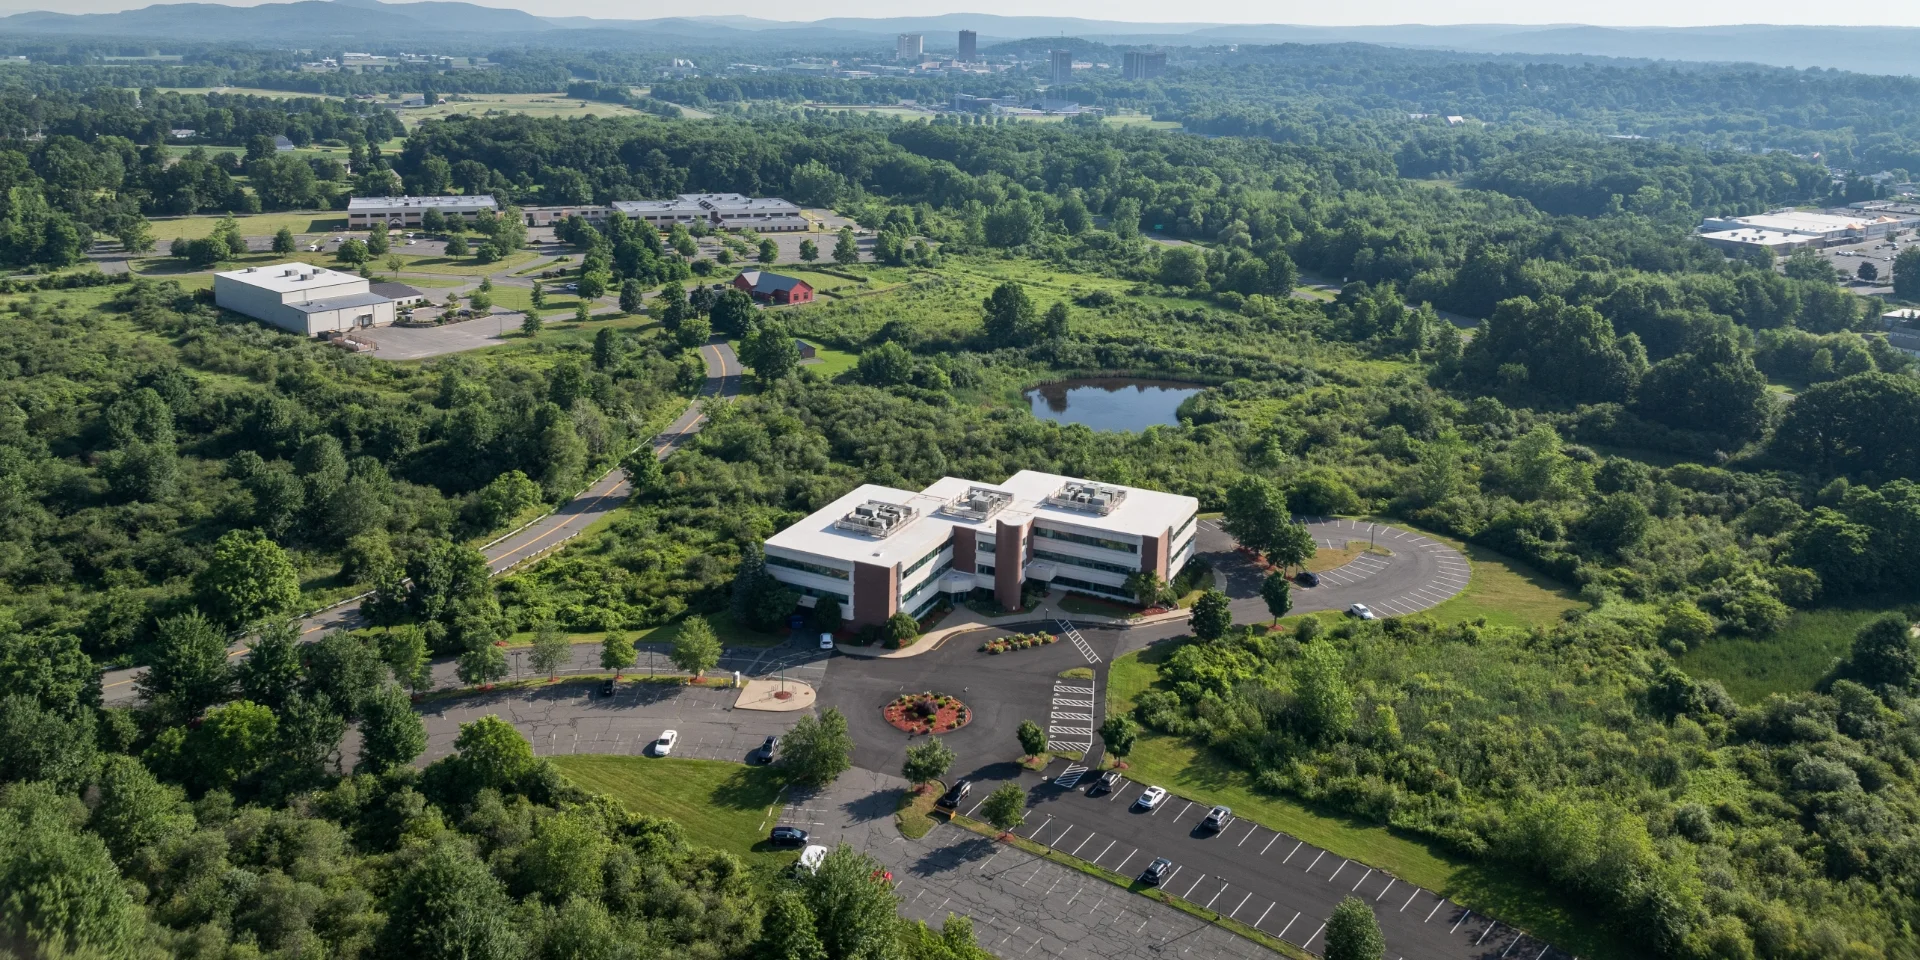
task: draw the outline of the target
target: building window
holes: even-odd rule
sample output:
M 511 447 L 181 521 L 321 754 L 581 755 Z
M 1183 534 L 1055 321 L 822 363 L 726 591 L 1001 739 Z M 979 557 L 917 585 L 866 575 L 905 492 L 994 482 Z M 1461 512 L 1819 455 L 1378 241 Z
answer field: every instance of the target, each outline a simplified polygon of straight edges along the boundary
M 1036 549 L 1034 553 L 1035 558 L 1118 574 L 1127 575 L 1137 572 L 1137 568 L 1130 567 Z
M 929 553 L 918 560 L 902 572 L 901 577 L 903 581 L 935 558 L 946 548 L 946 544 L 942 543 L 936 547 Z
M 980 564 L 976 566 L 976 573 L 980 575 L 991 576 L 995 576 L 995 566 L 984 564 Z
M 979 540 L 976 544 L 977 553 L 994 554 L 996 550 L 996 541 L 992 540 Z
M 911 590 L 901 601 L 901 606 L 904 607 L 917 597 L 936 583 L 944 573 L 951 569 L 953 563 L 949 560 L 935 570 Z
M 832 599 L 837 601 L 844 607 L 850 606 L 850 601 L 847 595 L 805 586 L 785 584 L 786 587 L 802 595 L 819 599 Z
M 1062 531 L 1036 525 L 1033 530 L 1036 536 L 1076 543 L 1089 546 L 1133 554 L 1137 554 L 1140 547 L 1136 544 Z
M 841 580 L 850 580 L 850 571 L 838 568 L 795 560 L 767 553 L 765 560 L 767 564 Z
M 1109 597 L 1131 601 L 1135 599 L 1122 588 L 1088 582 L 1066 577 L 1056 576 L 1050 582 L 1056 585 Z
M 1194 524 L 1197 518 L 1197 513 L 1189 516 L 1184 524 L 1174 533 L 1170 539 L 1174 541 L 1179 541 L 1188 531 Z

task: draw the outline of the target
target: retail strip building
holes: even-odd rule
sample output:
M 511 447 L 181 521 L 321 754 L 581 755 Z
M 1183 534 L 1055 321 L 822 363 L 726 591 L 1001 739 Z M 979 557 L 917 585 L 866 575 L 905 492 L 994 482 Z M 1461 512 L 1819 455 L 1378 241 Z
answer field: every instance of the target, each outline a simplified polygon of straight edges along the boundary
M 1033 580 L 1100 597 L 1131 600 L 1125 585 L 1130 575 L 1145 570 L 1171 581 L 1192 557 L 1198 504 L 1196 498 L 1024 470 L 996 486 L 948 476 L 919 492 L 865 484 L 772 537 L 764 543 L 769 572 L 802 596 L 805 607 L 827 597 L 838 600 L 850 624 L 877 624 L 900 610 L 920 617 L 943 596 L 963 596 L 977 589 L 991 590 L 1003 607 L 1018 609 L 1023 582 Z

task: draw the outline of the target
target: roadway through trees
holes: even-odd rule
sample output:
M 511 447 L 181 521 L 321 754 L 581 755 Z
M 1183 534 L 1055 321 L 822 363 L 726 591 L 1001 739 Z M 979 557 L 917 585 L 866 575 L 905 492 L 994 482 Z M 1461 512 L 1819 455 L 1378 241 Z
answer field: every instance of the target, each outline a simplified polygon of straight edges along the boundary
M 614 467 L 553 512 L 481 548 L 495 577 L 553 550 L 623 506 L 632 490 L 623 470 Z M 665 459 L 695 436 L 708 422 L 702 404 L 707 397 L 734 397 L 740 392 L 742 368 L 732 348 L 720 339 L 701 347 L 708 378 L 699 397 L 651 441 L 658 458 Z M 360 613 L 363 595 L 301 618 L 299 625 L 302 641 L 314 641 L 329 630 L 352 629 L 365 625 Z M 136 679 L 145 672 L 143 667 L 105 671 L 102 676 L 103 700 L 112 705 L 137 699 Z M 248 642 L 241 639 L 228 648 L 229 659 L 246 655 Z

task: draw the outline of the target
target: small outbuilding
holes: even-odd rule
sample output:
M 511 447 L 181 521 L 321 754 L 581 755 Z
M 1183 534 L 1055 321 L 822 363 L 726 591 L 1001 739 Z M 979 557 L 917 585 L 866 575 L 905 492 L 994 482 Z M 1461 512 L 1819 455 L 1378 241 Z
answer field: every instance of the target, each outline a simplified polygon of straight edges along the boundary
M 802 279 L 752 269 L 736 276 L 733 281 L 735 288 L 745 291 L 761 302 L 779 305 L 813 302 L 814 289 Z

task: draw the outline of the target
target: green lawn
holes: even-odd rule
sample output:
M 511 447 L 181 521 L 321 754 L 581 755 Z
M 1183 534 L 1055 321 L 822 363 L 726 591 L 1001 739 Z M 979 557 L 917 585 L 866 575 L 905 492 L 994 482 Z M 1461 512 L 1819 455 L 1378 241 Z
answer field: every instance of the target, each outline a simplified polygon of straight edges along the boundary
M 1231 805 L 1236 815 L 1438 892 L 1466 906 L 1514 924 L 1582 957 L 1606 960 L 1639 956 L 1638 952 L 1600 931 L 1598 924 L 1581 917 L 1573 906 L 1543 893 L 1537 880 L 1459 857 L 1437 845 L 1384 826 L 1316 808 L 1256 789 L 1247 773 L 1185 739 L 1144 731 L 1127 757 L 1129 780 L 1159 785 L 1199 803 Z M 1157 660 L 1173 652 L 1172 644 L 1119 657 L 1109 668 L 1107 714 L 1131 711 L 1133 699 L 1158 680 Z
M 285 226 L 297 234 L 343 233 L 347 228 L 347 219 L 344 214 L 332 211 L 289 211 L 235 217 L 243 236 L 272 236 Z M 222 216 L 188 216 L 151 220 L 152 236 L 162 249 L 176 237 L 196 239 L 208 236 Z
M 1694 677 L 1717 679 L 1737 701 L 1755 704 L 1773 693 L 1795 693 L 1812 689 L 1829 671 L 1836 660 L 1846 657 L 1855 633 L 1870 620 L 1890 610 L 1872 607 L 1796 611 L 1781 630 L 1764 638 L 1716 637 L 1678 658 L 1679 667 Z
M 736 622 L 730 612 L 724 611 L 706 617 L 723 647 L 771 647 L 786 642 L 787 633 L 784 627 L 772 633 L 760 633 Z M 671 643 L 676 640 L 686 621 L 682 619 L 665 625 L 630 631 L 620 631 L 637 643 Z M 567 633 L 568 640 L 573 643 L 602 643 L 607 635 L 604 631 Z M 530 631 L 523 631 L 510 636 L 508 643 L 512 646 L 530 645 L 534 634 Z M 643 670 L 646 661 L 643 655 L 641 662 Z
M 497 283 L 492 293 L 494 303 L 504 308 L 525 312 L 532 309 L 532 288 Z M 571 318 L 580 303 L 580 298 L 574 294 L 561 292 L 550 286 L 545 293 L 545 304 L 541 312 L 543 318 L 553 318 L 556 314 Z
M 1520 627 L 1550 624 L 1559 620 L 1565 611 L 1587 606 L 1569 590 L 1519 561 L 1489 549 L 1420 531 L 1425 535 L 1446 543 L 1461 551 L 1468 558 L 1471 568 L 1469 584 L 1459 595 L 1421 614 L 1443 623 L 1452 623 L 1484 618 L 1490 625 Z
M 858 356 L 852 353 L 816 345 L 816 357 L 820 362 L 816 364 L 810 364 L 805 368 L 813 371 L 826 378 L 832 378 L 854 368 L 858 361 Z
M 630 812 L 667 817 L 683 825 L 691 842 L 732 852 L 756 866 L 777 866 L 795 859 L 795 854 L 768 849 L 764 840 L 777 815 L 784 781 L 776 768 L 696 759 L 592 755 L 565 755 L 551 758 L 560 771 L 582 788 L 619 799 Z
M 402 254 L 403 270 L 443 274 L 479 276 L 499 272 L 534 258 L 538 255 L 530 251 L 520 250 L 492 263 L 484 264 L 473 258 L 453 258 L 442 256 L 414 256 Z

